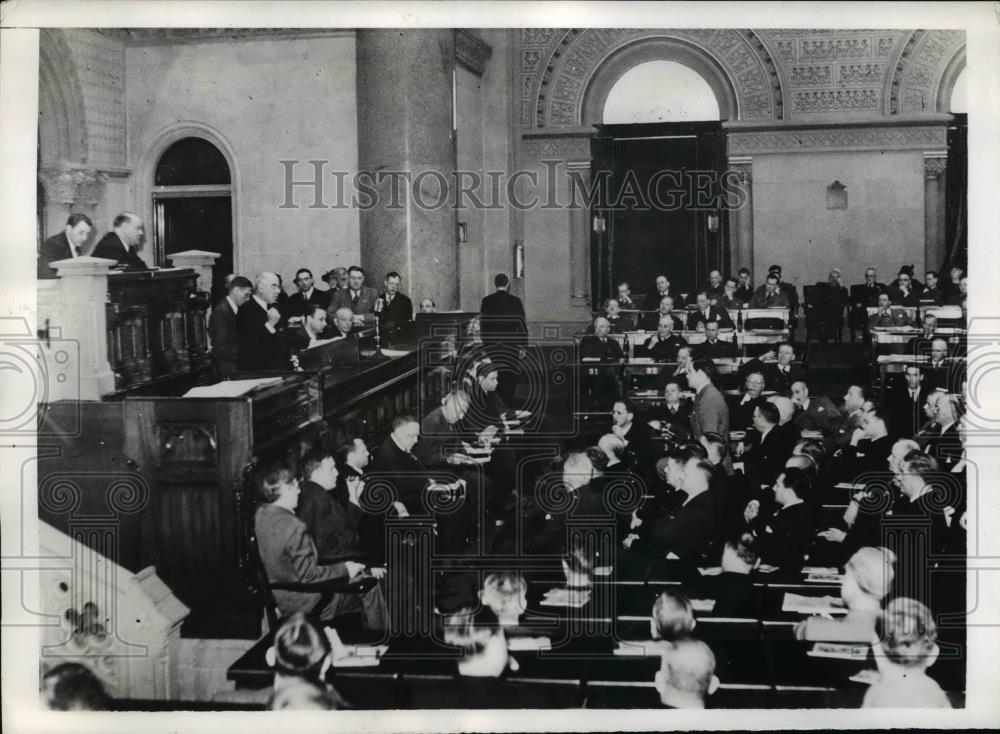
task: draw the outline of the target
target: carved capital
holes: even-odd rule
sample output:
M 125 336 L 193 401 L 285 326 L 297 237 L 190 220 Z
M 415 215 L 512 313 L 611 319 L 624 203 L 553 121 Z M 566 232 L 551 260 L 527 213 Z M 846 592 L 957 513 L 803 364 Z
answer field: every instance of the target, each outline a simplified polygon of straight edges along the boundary
M 92 207 L 97 205 L 101 201 L 108 178 L 106 173 L 98 171 L 79 170 L 74 172 L 77 185 L 76 198 L 79 203 Z
M 492 47 L 470 31 L 458 28 L 455 32 L 455 57 L 457 62 L 476 75 L 481 76 L 485 73 L 486 61 L 492 56 Z
M 748 184 L 752 183 L 752 157 L 744 156 L 739 157 L 730 157 L 728 160 L 728 169 L 738 175 L 740 183 Z
M 46 196 L 50 203 L 60 203 L 72 206 L 76 198 L 77 181 L 73 171 L 61 168 L 47 168 L 39 170 L 38 176 L 45 190 Z
M 925 179 L 931 180 L 939 178 L 944 175 L 947 167 L 947 154 L 924 154 L 924 171 Z

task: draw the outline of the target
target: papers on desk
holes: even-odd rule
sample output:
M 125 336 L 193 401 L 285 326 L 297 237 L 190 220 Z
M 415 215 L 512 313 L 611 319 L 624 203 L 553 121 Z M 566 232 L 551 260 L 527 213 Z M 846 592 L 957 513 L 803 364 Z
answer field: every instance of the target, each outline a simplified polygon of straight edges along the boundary
M 816 657 L 851 660 L 863 660 L 867 657 L 869 646 L 861 644 L 848 644 L 840 643 L 818 642 L 811 649 L 807 651 L 807 656 Z
M 804 430 L 800 432 L 801 438 L 814 439 L 822 439 L 823 435 L 821 431 L 815 430 Z
M 812 597 L 786 592 L 783 599 L 782 612 L 794 612 L 806 614 L 846 614 L 847 609 L 842 606 L 833 604 L 830 597 Z
M 840 584 L 843 580 L 843 576 L 835 571 L 831 573 L 810 573 L 803 579 L 806 583 L 829 584 Z
M 514 636 L 507 639 L 507 644 L 508 650 L 513 652 L 526 651 L 551 650 L 551 640 L 547 637 L 522 637 Z
M 853 490 L 861 490 L 865 489 L 867 485 L 863 483 L 858 483 L 842 482 L 834 485 L 834 489 Z
M 212 385 L 194 387 L 185 393 L 182 397 L 214 398 L 221 397 L 238 397 L 246 394 L 260 387 L 277 384 L 282 381 L 283 377 L 272 377 L 268 378 L 223 381 Z
M 657 390 L 653 389 L 654 390 L 647 390 L 637 391 L 633 393 L 633 397 L 639 397 L 643 398 L 650 397 L 658 397 L 659 394 Z
M 631 364 L 653 364 L 655 360 L 651 357 L 636 357 L 631 360 Z
M 838 574 L 839 569 L 835 567 L 807 566 L 802 567 L 802 573 L 809 575 L 819 575 Z
M 881 681 L 881 675 L 877 670 L 869 669 L 864 669 L 849 677 L 849 680 L 865 685 L 872 685 Z
M 613 566 L 600 566 L 592 568 L 592 575 L 597 576 L 605 577 L 610 576 L 613 570 Z
M 405 356 L 411 353 L 411 350 L 407 350 L 393 349 L 382 348 L 381 351 L 382 355 L 388 357 L 393 358 Z
M 589 602 L 591 593 L 589 589 L 578 589 L 554 588 L 546 592 L 540 604 L 542 606 L 564 607 L 581 608 Z
M 721 575 L 722 571 L 722 566 L 714 566 L 712 567 L 699 567 L 698 569 L 699 573 L 703 576 L 714 576 Z
M 690 599 L 693 611 L 702 612 L 713 612 L 716 603 L 715 599 L 694 599 Z
M 340 652 L 345 653 L 340 657 L 333 657 L 332 666 L 336 668 L 351 667 L 370 667 L 379 665 L 381 656 L 388 650 L 388 645 L 345 645 Z
M 669 644 L 661 640 L 639 640 L 635 641 L 620 641 L 612 653 L 617 656 L 630 656 L 643 657 L 660 655 L 669 650 Z

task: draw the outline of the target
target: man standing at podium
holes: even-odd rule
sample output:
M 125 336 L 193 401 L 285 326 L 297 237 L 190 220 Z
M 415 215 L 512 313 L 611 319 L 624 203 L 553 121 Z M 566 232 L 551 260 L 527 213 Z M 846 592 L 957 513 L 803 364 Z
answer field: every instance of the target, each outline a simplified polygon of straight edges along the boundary
M 97 244 L 90 256 L 94 257 L 115 260 L 117 265 L 129 270 L 147 270 L 149 266 L 136 254 L 144 237 L 143 221 L 138 216 L 130 212 L 123 212 L 114 219 L 112 226 L 112 231 L 107 233 Z
M 56 278 L 56 270 L 50 267 L 50 263 L 62 260 L 80 257 L 84 254 L 82 249 L 93 227 L 92 221 L 83 213 L 73 213 L 69 217 L 63 231 L 45 240 L 40 249 L 38 260 L 38 279 Z
M 239 359 L 239 339 L 237 318 L 240 310 L 250 299 L 253 291 L 253 285 L 246 277 L 234 276 L 230 281 L 228 287 L 228 295 L 213 308 L 209 321 L 209 332 L 212 349 L 212 358 L 218 378 L 227 378 L 237 371 Z
M 256 277 L 254 293 L 247 303 L 238 310 L 237 321 L 239 340 L 239 356 L 238 363 L 240 371 L 281 370 L 290 368 L 276 326 L 282 317 L 276 306 L 280 287 L 277 275 L 269 272 L 263 272 Z
M 503 368 L 518 363 L 523 357 L 524 348 L 527 344 L 527 332 L 525 312 L 521 300 L 508 292 L 509 286 L 509 278 L 505 273 L 495 275 L 494 281 L 497 291 L 484 297 L 481 303 L 481 335 L 488 354 L 494 362 L 500 366 L 499 385 L 496 392 L 506 405 L 513 405 L 518 372 Z

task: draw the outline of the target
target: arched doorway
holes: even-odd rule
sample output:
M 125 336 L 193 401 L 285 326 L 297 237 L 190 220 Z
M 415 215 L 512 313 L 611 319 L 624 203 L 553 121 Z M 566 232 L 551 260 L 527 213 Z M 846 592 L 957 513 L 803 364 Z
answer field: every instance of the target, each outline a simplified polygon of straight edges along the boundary
M 685 293 L 692 301 L 695 291 L 705 285 L 709 270 L 725 267 L 730 261 L 723 179 L 726 163 L 725 135 L 721 121 L 735 113 L 735 99 L 724 78 L 704 60 L 680 45 L 658 41 L 629 49 L 599 68 L 588 90 L 583 111 L 594 119 L 598 131 L 592 141 L 592 182 L 606 176 L 608 196 L 594 209 L 598 223 L 592 237 L 591 273 L 595 307 L 616 291 L 617 282 L 628 281 L 635 295 L 649 293 L 658 272 L 669 276 L 672 293 Z
M 188 250 L 201 250 L 220 253 L 213 272 L 212 296 L 214 302 L 225 296 L 224 283 L 226 275 L 233 272 L 232 175 L 226 158 L 217 147 L 205 139 L 191 136 L 182 138 L 171 144 L 162 154 L 156 164 L 153 175 L 153 243 L 157 265 L 165 265 L 170 254 Z

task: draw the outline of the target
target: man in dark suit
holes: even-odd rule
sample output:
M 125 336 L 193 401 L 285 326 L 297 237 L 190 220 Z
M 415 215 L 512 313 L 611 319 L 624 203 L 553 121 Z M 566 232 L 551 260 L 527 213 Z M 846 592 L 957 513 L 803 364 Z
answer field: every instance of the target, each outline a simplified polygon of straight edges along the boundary
M 781 471 L 774 481 L 773 492 L 777 508 L 771 516 L 758 522 L 754 532 L 758 539 L 757 548 L 761 563 L 778 567 L 783 575 L 799 572 L 814 541 L 815 519 L 808 502 L 810 489 L 810 479 L 803 469 L 789 468 Z
M 351 266 L 348 270 L 348 288 L 334 291 L 328 309 L 328 320 L 332 320 L 333 312 L 341 308 L 350 308 L 354 316 L 355 325 L 373 326 L 376 318 L 374 312 L 375 306 L 378 299 L 378 293 L 376 289 L 365 285 L 365 272 L 360 266 Z
M 901 269 L 895 285 L 889 289 L 891 301 L 895 305 L 906 307 L 917 307 L 920 303 L 920 292 L 915 286 L 910 272 Z
M 853 331 L 862 331 L 866 342 L 870 338 L 867 330 L 868 324 L 867 308 L 877 306 L 879 294 L 886 291 L 886 284 L 878 282 L 876 268 L 867 268 L 864 274 L 865 282 L 861 284 L 855 284 L 850 287 L 850 302 L 849 325 L 853 335 Z
M 450 450 L 461 442 L 450 430 L 455 423 L 440 415 L 444 402 L 424 420 L 432 434 L 421 438 L 421 426 L 413 416 L 400 416 L 394 419 L 392 433 L 376 450 L 372 458 L 370 475 L 381 475 L 378 481 L 387 481 L 395 488 L 397 497 L 414 512 L 427 505 L 424 495 L 428 492 L 435 492 L 442 482 L 454 483 L 453 478 L 462 462 L 451 459 L 457 453 Z M 478 498 L 466 482 L 462 482 L 452 491 L 456 492 L 455 504 L 442 500 L 443 510 L 435 515 L 436 543 L 440 553 L 460 553 L 465 550 L 467 538 L 474 541 L 473 507 L 478 508 Z M 421 457 L 428 459 L 438 467 L 451 467 L 456 470 L 433 476 L 431 467 L 424 463 Z M 430 478 L 436 479 L 438 483 L 431 485 Z M 454 404 L 444 411 L 460 407 Z M 418 440 L 423 442 L 418 449 Z
M 360 331 L 362 327 L 356 326 L 353 313 L 349 307 L 342 307 L 337 309 L 333 314 L 332 324 L 329 319 L 330 314 L 328 309 L 327 316 L 327 325 L 324 338 L 329 338 L 346 337 L 353 333 Z
M 932 304 L 936 306 L 942 305 L 945 299 L 945 294 L 939 286 L 939 276 L 937 271 L 930 270 L 925 273 L 925 285 L 924 289 L 920 294 L 920 301 L 924 304 Z
M 889 435 L 885 410 L 881 407 L 862 414 L 861 426 L 852 434 L 849 445 L 844 448 L 833 471 L 835 481 L 844 481 L 853 482 L 863 476 L 884 470 L 887 456 L 891 454 L 894 439 Z
M 920 365 L 909 364 L 904 367 L 903 383 L 894 386 L 887 390 L 883 403 L 887 413 L 891 434 L 901 438 L 911 438 L 916 434 L 924 420 L 923 408 L 930 392 L 923 384 L 924 377 Z
M 290 353 L 294 354 L 310 348 L 315 341 L 331 338 L 328 334 L 326 319 L 327 319 L 327 312 L 325 307 L 319 304 L 312 304 L 307 307 L 301 326 L 287 328 L 284 334 L 286 344 Z
M 495 292 L 484 297 L 481 302 L 480 313 L 481 337 L 487 352 L 494 362 L 501 365 L 514 365 L 519 362 L 527 345 L 528 339 L 525 311 L 521 299 L 509 293 L 509 278 L 505 273 L 499 273 L 494 277 Z M 507 405 L 513 405 L 517 382 L 517 372 L 509 369 L 502 368 L 500 374 L 499 395 Z
M 699 441 L 704 433 L 715 433 L 726 438 L 729 433 L 729 410 L 722 395 L 712 382 L 714 374 L 714 362 L 702 359 L 693 360 L 688 377 L 689 388 L 695 391 L 691 423 L 693 437 Z
M 331 300 L 331 291 L 322 291 L 315 288 L 312 272 L 306 268 L 301 268 L 296 273 L 294 281 L 298 291 L 287 298 L 285 313 L 286 318 L 304 317 L 309 306 L 319 306 L 326 310 Z
M 748 268 L 743 267 L 738 270 L 738 284 L 734 295 L 735 299 L 745 304 L 750 302 L 755 292 L 752 281 L 752 274 Z
M 720 504 L 710 487 L 714 471 L 711 464 L 702 459 L 692 458 L 684 463 L 680 478 L 672 477 L 678 484 L 680 503 L 670 515 L 657 521 L 645 532 L 645 551 L 659 559 L 671 554 L 681 559 L 697 561 L 704 558 L 710 550 L 718 532 L 720 519 L 717 515 Z M 667 457 L 669 475 L 678 473 L 671 466 L 671 461 L 676 465 L 680 461 L 670 452 Z
M 709 272 L 708 281 L 708 285 L 705 290 L 713 304 L 724 294 L 725 290 L 722 274 L 719 270 L 713 270 Z
M 935 338 L 931 341 L 929 354 L 930 360 L 923 365 L 922 370 L 924 377 L 924 385 L 929 390 L 939 389 L 956 390 L 959 386 L 950 384 L 954 381 L 954 373 L 957 365 L 949 356 L 949 349 L 948 342 L 942 338 Z
M 804 379 L 804 372 L 799 365 L 794 364 L 795 356 L 794 348 L 790 342 L 780 342 L 776 352 L 770 351 L 747 363 L 743 367 L 743 372 L 758 371 L 764 375 L 767 390 L 772 390 L 781 394 L 786 395 L 790 393 L 792 382 Z M 776 360 L 771 362 L 770 358 Z
M 396 271 L 390 271 L 385 278 L 385 291 L 379 295 L 378 300 L 375 305 L 375 311 L 379 319 L 380 327 L 383 334 L 391 333 L 396 330 L 397 326 L 402 323 L 412 321 L 413 317 L 413 306 L 409 297 L 399 291 L 401 276 Z
M 690 437 L 692 405 L 689 401 L 681 398 L 680 386 L 676 379 L 668 379 L 663 390 L 664 402 L 656 406 L 647 416 L 652 424 L 659 424 L 659 430 L 665 430 L 672 436 L 684 441 Z
M 625 452 L 629 466 L 641 469 L 648 467 L 652 457 L 653 451 L 650 427 L 645 423 L 637 420 L 638 416 L 637 410 L 631 400 L 625 398 L 614 402 L 612 409 L 612 421 L 611 432 L 623 440 L 626 444 Z
M 148 266 L 136 253 L 143 239 L 144 230 L 142 220 L 136 215 L 130 212 L 123 212 L 114 219 L 111 232 L 107 233 L 97 244 L 90 256 L 108 259 L 116 261 L 117 265 L 129 270 L 147 270 Z
M 936 315 L 932 313 L 925 313 L 922 320 L 922 332 L 908 340 L 906 348 L 907 352 L 915 356 L 924 355 L 929 355 L 933 340 L 943 338 L 936 333 L 938 324 Z
M 643 346 L 645 354 L 635 356 L 647 356 L 658 362 L 676 362 L 678 350 L 688 344 L 682 336 L 673 333 L 674 319 L 669 315 L 662 315 L 659 320 L 657 333 L 646 340 Z
M 63 231 L 50 237 L 43 242 L 38 255 L 37 279 L 48 279 L 57 277 L 56 269 L 50 267 L 50 263 L 79 257 L 83 255 L 83 248 L 93 228 L 93 223 L 87 215 L 80 213 L 74 213 L 69 216 Z
M 239 358 L 238 311 L 250 300 L 253 290 L 253 285 L 246 277 L 236 276 L 229 283 L 227 296 L 213 308 L 209 321 L 209 333 L 212 349 L 212 359 L 218 378 L 227 378 L 238 370 Z
M 674 298 L 669 295 L 664 295 L 658 304 L 655 312 L 644 313 L 639 320 L 638 328 L 647 331 L 657 331 L 660 319 L 666 316 L 671 316 L 673 329 L 678 331 L 683 330 L 685 325 L 682 319 L 672 314 L 674 306 Z
M 843 421 L 843 416 L 830 399 L 823 395 L 815 396 L 811 395 L 808 385 L 802 379 L 791 383 L 791 398 L 796 407 L 796 413 L 792 421 L 803 431 L 820 431 L 823 435 L 827 439 L 835 433 Z
M 959 411 L 957 397 L 938 389 L 928 395 L 925 405 L 925 411 L 932 422 L 917 437 L 918 442 L 925 453 L 935 458 L 942 471 L 950 471 L 961 458 L 963 447 L 958 428 Z
M 749 445 L 739 458 L 744 462 L 745 474 L 755 486 L 762 484 L 772 485 L 795 447 L 793 434 L 778 429 L 780 415 L 777 407 L 768 401 L 756 406 L 754 413 L 754 431 L 748 435 Z
M 281 370 L 290 368 L 285 348 L 277 331 L 277 325 L 282 316 L 275 306 L 280 288 L 278 277 L 274 273 L 262 272 L 255 280 L 255 288 L 253 296 L 239 310 L 237 317 L 237 325 L 239 340 L 238 366 L 240 371 Z
M 763 374 L 758 371 L 752 371 L 745 376 L 745 390 L 733 413 L 732 430 L 748 430 L 754 424 L 754 412 L 756 407 L 765 401 L 763 394 L 766 383 Z
M 580 359 L 599 359 L 603 361 L 617 361 L 623 359 L 623 351 L 618 341 L 609 336 L 610 327 L 606 318 L 599 316 L 593 321 L 594 334 L 585 335 L 580 341 Z
M 720 324 L 714 321 L 705 322 L 705 341 L 699 344 L 692 345 L 692 351 L 695 358 L 715 359 L 720 358 L 733 358 L 738 356 L 738 346 L 731 341 L 719 339 L 719 332 Z
M 702 291 L 696 294 L 697 310 L 689 312 L 687 319 L 687 330 L 704 329 L 704 324 L 714 322 L 724 329 L 732 329 L 734 326 L 727 310 L 718 306 L 711 306 L 710 301 L 710 294 L 706 291 Z
M 643 305 L 643 310 L 650 311 L 657 310 L 662 300 L 666 296 L 670 296 L 675 299 L 681 296 L 670 291 L 670 282 L 665 274 L 661 274 L 656 277 L 653 291 L 647 294 L 646 298 Z
M 759 287 L 754 293 L 749 303 L 750 307 L 755 309 L 766 308 L 791 307 L 791 304 L 786 294 L 780 290 L 780 278 L 774 273 L 769 273 L 767 277 L 764 285 Z
M 782 266 L 773 263 L 769 268 L 768 274 L 776 276 L 779 283 L 778 287 L 780 292 L 785 296 L 788 301 L 791 308 L 791 316 L 794 318 L 799 302 L 798 292 L 795 286 L 790 283 L 784 282 L 782 278 Z

